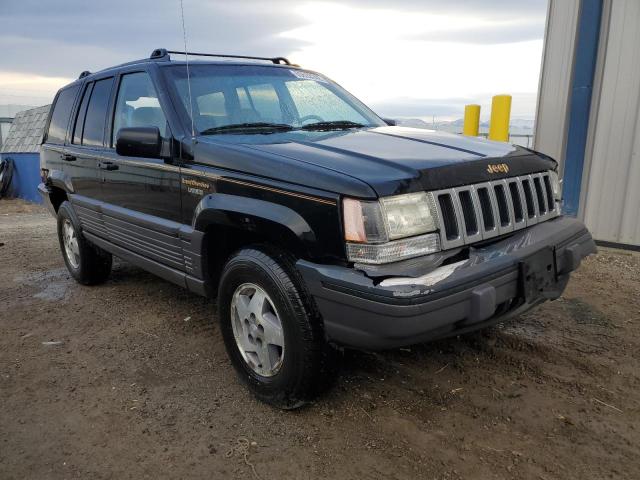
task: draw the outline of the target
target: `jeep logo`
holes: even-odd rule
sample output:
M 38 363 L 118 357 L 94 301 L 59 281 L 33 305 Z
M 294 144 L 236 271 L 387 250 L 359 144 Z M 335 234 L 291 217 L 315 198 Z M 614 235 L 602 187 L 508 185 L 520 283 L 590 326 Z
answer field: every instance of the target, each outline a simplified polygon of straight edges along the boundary
M 487 172 L 491 174 L 500 173 L 505 173 L 505 174 L 509 172 L 509 168 L 507 164 L 501 163 L 503 164 L 489 164 L 487 167 Z

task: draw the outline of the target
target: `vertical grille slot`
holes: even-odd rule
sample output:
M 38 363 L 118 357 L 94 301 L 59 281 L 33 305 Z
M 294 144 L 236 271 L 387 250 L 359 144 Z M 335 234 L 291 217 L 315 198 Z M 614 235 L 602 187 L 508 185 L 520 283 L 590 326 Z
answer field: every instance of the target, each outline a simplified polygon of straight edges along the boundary
M 431 192 L 440 223 L 440 239 L 443 250 L 483 241 L 536 225 L 560 214 L 560 209 L 556 207 L 552 186 L 552 178 L 547 170 L 543 172 L 528 174 L 503 179 L 472 184 Z
M 488 189 L 485 187 L 477 189 L 482 214 L 484 226 L 485 230 L 491 230 L 495 229 L 496 225 Z
M 465 230 L 467 235 L 476 235 L 479 231 L 477 219 L 474 206 L 470 191 L 469 190 L 459 191 L 459 197 L 465 224 Z
M 504 227 L 510 225 L 511 221 L 509 214 L 509 210 L 507 200 L 503 184 L 499 184 L 494 187 L 500 220 L 501 227 Z
M 543 189 L 540 179 L 540 177 L 535 177 L 533 179 L 537 200 L 539 208 L 540 215 L 545 215 L 547 211 Z
M 522 222 L 524 219 L 524 215 L 523 208 L 520 195 L 518 188 L 518 183 L 514 182 L 509 183 L 509 188 L 512 200 L 513 207 L 514 211 L 514 219 L 516 223 Z
M 524 179 L 522 182 L 523 189 L 525 197 L 526 206 L 527 214 L 528 218 L 533 218 L 536 216 L 536 212 L 533 194 L 532 190 L 531 185 L 528 179 Z
M 450 194 L 441 194 L 438 198 L 440 209 L 442 213 L 442 220 L 447 240 L 454 240 L 459 237 L 459 233 L 454 204 Z
M 555 202 L 553 192 L 551 185 L 549 176 L 545 175 L 543 178 L 544 180 L 544 184 L 546 193 L 547 203 L 549 210 L 550 211 L 554 210 L 555 206 Z

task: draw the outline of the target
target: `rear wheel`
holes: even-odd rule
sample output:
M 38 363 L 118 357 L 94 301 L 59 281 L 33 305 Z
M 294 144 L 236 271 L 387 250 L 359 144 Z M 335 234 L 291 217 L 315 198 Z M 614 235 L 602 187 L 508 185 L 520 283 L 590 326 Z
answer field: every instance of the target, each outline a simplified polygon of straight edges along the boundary
M 219 318 L 227 352 L 240 377 L 260 400 L 281 408 L 289 409 L 301 406 L 325 389 L 336 374 L 336 352 L 326 343 L 320 317 L 297 272 L 292 258 L 286 253 L 262 247 L 244 249 L 236 253 L 225 265 L 220 283 L 218 296 Z
M 80 226 L 69 202 L 65 201 L 60 206 L 58 210 L 58 234 L 61 251 L 67 268 L 76 281 L 85 285 L 92 285 L 103 283 L 109 276 L 112 265 L 112 258 L 111 254 L 88 242 L 82 234 Z

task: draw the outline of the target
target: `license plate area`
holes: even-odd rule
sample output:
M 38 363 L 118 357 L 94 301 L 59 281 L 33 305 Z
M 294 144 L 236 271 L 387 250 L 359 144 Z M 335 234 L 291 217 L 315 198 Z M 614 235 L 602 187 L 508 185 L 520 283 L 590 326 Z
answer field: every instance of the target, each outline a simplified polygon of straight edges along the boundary
M 552 247 L 547 247 L 521 261 L 519 265 L 521 290 L 523 298 L 528 302 L 544 295 L 545 291 L 553 289 L 557 281 L 555 251 Z

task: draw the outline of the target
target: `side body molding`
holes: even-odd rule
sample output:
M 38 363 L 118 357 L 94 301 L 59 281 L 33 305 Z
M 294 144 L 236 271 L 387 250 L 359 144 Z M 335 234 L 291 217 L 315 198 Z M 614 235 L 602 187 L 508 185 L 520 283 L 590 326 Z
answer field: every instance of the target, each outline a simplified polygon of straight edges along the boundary
M 205 231 L 209 228 L 216 225 L 236 228 L 247 231 L 268 232 L 273 235 L 277 235 L 279 239 L 285 240 L 296 241 L 298 247 L 312 254 L 317 248 L 317 238 L 315 233 L 303 217 L 295 211 L 285 206 L 257 199 L 221 193 L 215 193 L 203 197 L 195 209 L 193 227 L 197 231 Z M 282 234 L 287 237 L 282 239 Z
M 207 295 L 203 279 L 204 275 L 201 256 L 203 233 L 195 230 L 190 226 L 124 208 L 76 194 L 69 195 L 74 212 L 79 219 L 83 235 L 91 242 L 119 257 L 143 268 L 165 279 L 202 295 Z

